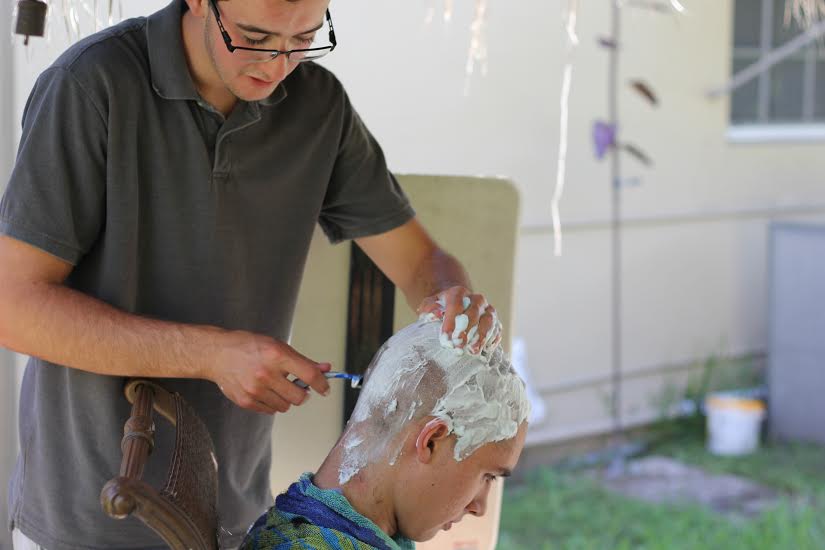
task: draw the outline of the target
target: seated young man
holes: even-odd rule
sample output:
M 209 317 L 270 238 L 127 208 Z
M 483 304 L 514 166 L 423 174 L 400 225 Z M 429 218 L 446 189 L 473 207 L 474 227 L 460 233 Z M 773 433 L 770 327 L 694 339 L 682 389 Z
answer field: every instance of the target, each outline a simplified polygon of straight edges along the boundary
M 477 355 L 443 346 L 439 339 L 441 323 L 420 321 L 399 331 L 379 350 L 367 372 L 363 389 L 347 428 L 316 474 L 305 474 L 276 499 L 275 505 L 250 528 L 240 550 L 264 550 L 301 548 L 324 549 L 414 549 L 413 541 L 426 541 L 461 520 L 465 514 L 484 515 L 490 484 L 510 473 L 519 459 L 526 433 L 529 408 L 524 385 L 499 347 L 489 347 Z

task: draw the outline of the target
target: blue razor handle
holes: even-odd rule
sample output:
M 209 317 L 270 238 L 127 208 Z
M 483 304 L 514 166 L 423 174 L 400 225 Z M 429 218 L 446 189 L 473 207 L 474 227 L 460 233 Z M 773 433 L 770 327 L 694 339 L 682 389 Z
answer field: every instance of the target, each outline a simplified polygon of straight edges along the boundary
M 346 379 L 350 381 L 350 386 L 355 389 L 359 389 L 362 387 L 363 379 L 361 375 L 335 371 L 332 371 L 324 373 L 325 378 L 330 379 Z M 299 379 L 296 379 L 292 382 L 299 387 L 306 389 L 308 388 L 308 384 Z

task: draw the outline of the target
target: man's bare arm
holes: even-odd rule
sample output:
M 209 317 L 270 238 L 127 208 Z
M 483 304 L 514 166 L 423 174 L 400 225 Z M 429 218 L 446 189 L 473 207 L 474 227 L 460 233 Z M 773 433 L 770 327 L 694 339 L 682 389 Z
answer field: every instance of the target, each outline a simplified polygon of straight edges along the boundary
M 210 326 L 191 325 L 145 318 L 121 311 L 99 300 L 67 287 L 63 283 L 73 268 L 70 264 L 39 249 L 6 236 L 0 236 L 0 345 L 18 352 L 39 357 L 53 363 L 100 374 L 123 376 L 172 377 L 208 379 L 218 384 L 226 395 L 240 406 L 263 413 L 285 412 L 291 404 L 302 404 L 307 394 L 286 379 L 292 373 L 320 393 L 327 393 L 329 387 L 322 373 L 328 366 L 309 360 L 284 343 L 265 336 L 242 331 L 230 331 Z
M 452 335 L 456 325 L 456 317 L 464 312 L 468 318 L 467 328 L 460 334 L 461 346 L 467 343 L 472 327 L 477 327 L 478 337 L 471 347 L 472 351 L 478 351 L 488 335 L 494 339 L 500 338 L 500 329 L 494 309 L 482 294 L 473 293 L 469 277 L 461 263 L 455 258 L 440 248 L 416 218 L 399 227 L 376 236 L 359 239 L 355 241 L 396 286 L 403 291 L 409 305 L 420 313 L 432 313 L 443 318 L 443 332 Z

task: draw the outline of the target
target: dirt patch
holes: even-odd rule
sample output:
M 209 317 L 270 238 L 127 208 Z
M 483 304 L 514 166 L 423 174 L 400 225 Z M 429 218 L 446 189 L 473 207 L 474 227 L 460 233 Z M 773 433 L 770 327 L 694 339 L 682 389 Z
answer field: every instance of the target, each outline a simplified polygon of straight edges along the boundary
M 775 505 L 780 495 L 777 491 L 746 478 L 725 474 L 713 474 L 666 457 L 650 456 L 629 462 L 621 473 L 601 476 L 601 481 L 608 490 L 636 499 L 653 503 L 692 503 L 701 505 L 721 514 L 737 519 L 754 517 Z

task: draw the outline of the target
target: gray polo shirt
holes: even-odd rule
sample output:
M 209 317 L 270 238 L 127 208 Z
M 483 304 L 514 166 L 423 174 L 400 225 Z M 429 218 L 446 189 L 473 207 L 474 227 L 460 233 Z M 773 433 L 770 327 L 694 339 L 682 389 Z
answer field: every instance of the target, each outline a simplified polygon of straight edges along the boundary
M 66 284 L 128 312 L 149 317 L 253 331 L 286 341 L 311 237 L 317 222 L 333 242 L 386 232 L 413 218 L 413 210 L 386 166 L 382 151 L 353 109 L 338 79 L 317 64 L 301 64 L 266 101 L 238 104 L 226 120 L 199 97 L 188 73 L 179 26 L 185 2 L 178 0 L 150 17 L 129 20 L 75 44 L 39 77 L 26 106 L 17 161 L 0 207 L 0 231 L 75 264 Z M 10 522 L 48 550 L 134 548 L 164 548 L 159 539 L 135 519 L 111 520 L 102 512 L 98 494 L 107 480 L 117 474 L 121 457 L 119 443 L 129 408 L 122 394 L 122 378 L 101 376 L 31 358 L 25 372 L 20 405 L 21 452 L 10 486 Z M 207 381 L 170 379 L 162 381 L 169 389 L 180 392 L 205 421 L 215 442 L 219 467 L 219 509 L 226 545 L 238 544 L 247 527 L 271 504 L 268 478 L 272 417 L 242 410 L 225 398 L 215 385 Z M 156 446 L 144 478 L 159 486 L 173 442 L 172 430 L 159 419 Z M 300 450 L 300 441 L 280 441 L 282 445 Z

